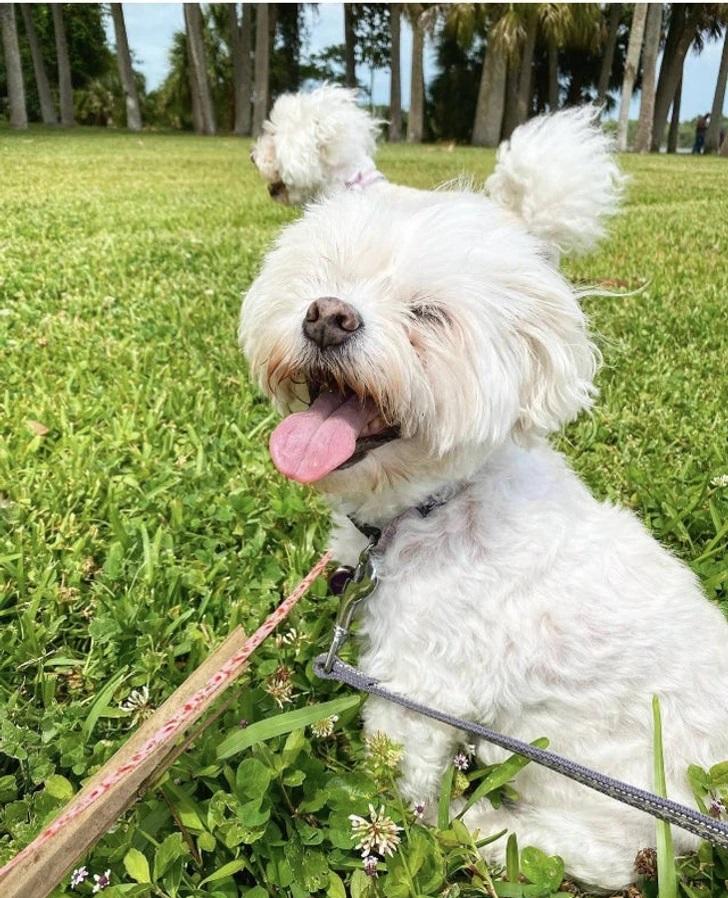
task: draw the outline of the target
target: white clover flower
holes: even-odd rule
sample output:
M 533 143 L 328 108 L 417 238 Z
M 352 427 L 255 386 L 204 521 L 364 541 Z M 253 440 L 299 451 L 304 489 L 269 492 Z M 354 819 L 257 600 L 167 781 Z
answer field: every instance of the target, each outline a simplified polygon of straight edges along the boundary
M 728 487 L 728 473 L 714 477 L 711 481 L 711 486 L 718 488 Z
M 378 874 L 377 870 L 379 862 L 378 858 L 372 854 L 363 859 L 362 864 L 364 872 L 367 876 L 377 878 Z
M 103 890 L 109 886 L 111 881 L 111 876 L 110 869 L 107 869 L 102 875 L 94 874 L 95 885 L 93 887 L 92 892 L 97 893 Z
M 426 810 L 426 805 L 424 801 L 419 801 L 414 803 L 412 807 L 412 811 L 416 819 L 421 820 L 424 818 L 425 808 Z
M 339 718 L 338 715 L 333 715 L 318 721 L 311 725 L 311 733 L 317 738 L 321 739 L 330 737 L 334 732 L 336 724 Z
M 154 709 L 149 700 L 150 698 L 148 686 L 144 686 L 139 689 L 134 689 L 124 701 L 120 703 L 119 708 L 124 711 L 132 715 L 134 722 L 146 719 L 153 714 Z
M 283 708 L 285 704 L 291 703 L 293 699 L 293 690 L 292 671 L 287 667 L 282 664 L 266 682 L 263 688 L 274 700 L 279 707 Z
M 458 752 L 454 757 L 452 762 L 455 767 L 458 771 L 464 772 L 469 768 L 470 764 L 468 757 L 464 752 Z
M 305 633 L 300 632 L 291 626 L 285 633 L 276 635 L 275 640 L 276 647 L 280 648 L 284 646 L 298 647 L 309 640 Z
M 89 875 L 87 868 L 83 866 L 73 870 L 71 875 L 70 884 L 70 888 L 73 890 L 87 879 Z
M 355 847 L 362 852 L 362 857 L 366 858 L 375 851 L 380 855 L 384 856 L 394 854 L 400 842 L 398 833 L 403 829 L 396 825 L 392 819 L 385 814 L 385 807 L 381 806 L 378 813 L 370 803 L 369 808 L 370 820 L 357 815 L 349 815 L 352 828 L 352 837 L 358 840 Z

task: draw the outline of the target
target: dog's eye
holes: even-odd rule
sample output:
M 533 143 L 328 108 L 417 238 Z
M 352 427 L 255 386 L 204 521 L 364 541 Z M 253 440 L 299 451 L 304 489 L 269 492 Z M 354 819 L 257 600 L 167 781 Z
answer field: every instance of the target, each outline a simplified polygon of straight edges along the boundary
M 410 307 L 410 313 L 415 319 L 423 324 L 430 325 L 444 326 L 450 324 L 450 319 L 447 313 L 439 306 L 432 304 L 420 303 Z

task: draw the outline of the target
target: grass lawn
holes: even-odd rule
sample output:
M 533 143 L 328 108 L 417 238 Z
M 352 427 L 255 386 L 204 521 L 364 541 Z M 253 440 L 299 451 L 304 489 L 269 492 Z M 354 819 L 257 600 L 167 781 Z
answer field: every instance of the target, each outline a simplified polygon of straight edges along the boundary
M 326 517 L 312 494 L 274 474 L 265 446 L 274 420 L 265 402 L 250 389 L 235 337 L 240 298 L 278 229 L 298 214 L 271 203 L 248 158 L 248 142 L 228 138 L 32 130 L 23 136 L 0 130 L 0 825 L 0 863 L 19 849 L 125 738 L 150 707 L 157 706 L 237 623 L 251 630 L 312 562 L 325 541 Z M 176 764 L 168 778 L 99 843 L 86 864 L 92 873 L 111 869 L 111 895 L 216 896 L 310 895 L 427 895 L 486 894 L 482 880 L 460 870 L 474 848 L 457 823 L 436 833 L 419 825 L 398 804 L 389 765 L 394 749 L 379 745 L 365 761 L 355 707 L 341 714 L 329 736 L 324 725 L 273 739 L 221 760 L 216 751 L 230 733 L 244 733 L 239 721 L 260 721 L 282 711 L 347 693 L 315 679 L 309 663 L 326 641 L 334 607 L 321 585 L 294 615 L 286 643 L 262 648 L 235 703 Z M 566 266 L 575 279 L 635 295 L 596 297 L 585 301 L 605 357 L 598 406 L 558 440 L 596 494 L 632 506 L 663 542 L 697 571 L 709 595 L 727 610 L 725 553 L 728 505 L 727 421 L 728 163 L 720 158 L 625 157 L 632 182 L 625 213 L 601 252 Z M 395 181 L 429 188 L 464 171 L 482 177 L 492 169 L 494 154 L 480 149 L 383 147 L 380 166 Z M 349 813 L 366 814 L 369 801 L 383 802 L 393 818 L 407 827 L 402 847 L 376 881 L 365 877 L 350 838 Z M 680 866 L 702 895 L 719 894 L 728 866 L 728 854 Z M 559 885 L 537 869 L 554 870 L 534 854 L 531 898 L 547 898 Z M 91 880 L 73 893 L 91 893 Z M 67 881 L 55 894 L 71 895 Z

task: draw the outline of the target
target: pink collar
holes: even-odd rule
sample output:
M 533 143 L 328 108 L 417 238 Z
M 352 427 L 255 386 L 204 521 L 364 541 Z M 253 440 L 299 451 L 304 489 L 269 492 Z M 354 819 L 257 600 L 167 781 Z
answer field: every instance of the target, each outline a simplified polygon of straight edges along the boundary
M 360 170 L 355 173 L 354 176 L 346 180 L 344 184 L 346 189 L 361 190 L 379 181 L 386 180 L 385 176 L 375 168 L 365 172 Z

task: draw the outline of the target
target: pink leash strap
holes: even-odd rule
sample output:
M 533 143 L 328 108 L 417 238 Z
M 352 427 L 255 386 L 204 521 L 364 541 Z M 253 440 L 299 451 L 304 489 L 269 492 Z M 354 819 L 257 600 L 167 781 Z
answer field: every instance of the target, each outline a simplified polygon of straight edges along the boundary
M 207 683 L 191 696 L 181 709 L 170 717 L 126 762 L 110 772 L 98 785 L 84 796 L 71 801 L 60 815 L 28 845 L 0 869 L 0 881 L 26 858 L 51 839 L 68 824 L 91 806 L 114 786 L 127 777 L 141 765 L 160 747 L 169 742 L 185 728 L 185 724 L 201 706 L 209 703 L 211 699 L 226 688 L 241 672 L 252 654 L 272 632 L 288 615 L 324 570 L 331 558 L 331 551 L 326 551 L 293 591 L 270 615 L 246 642 L 242 648 L 208 679 Z

